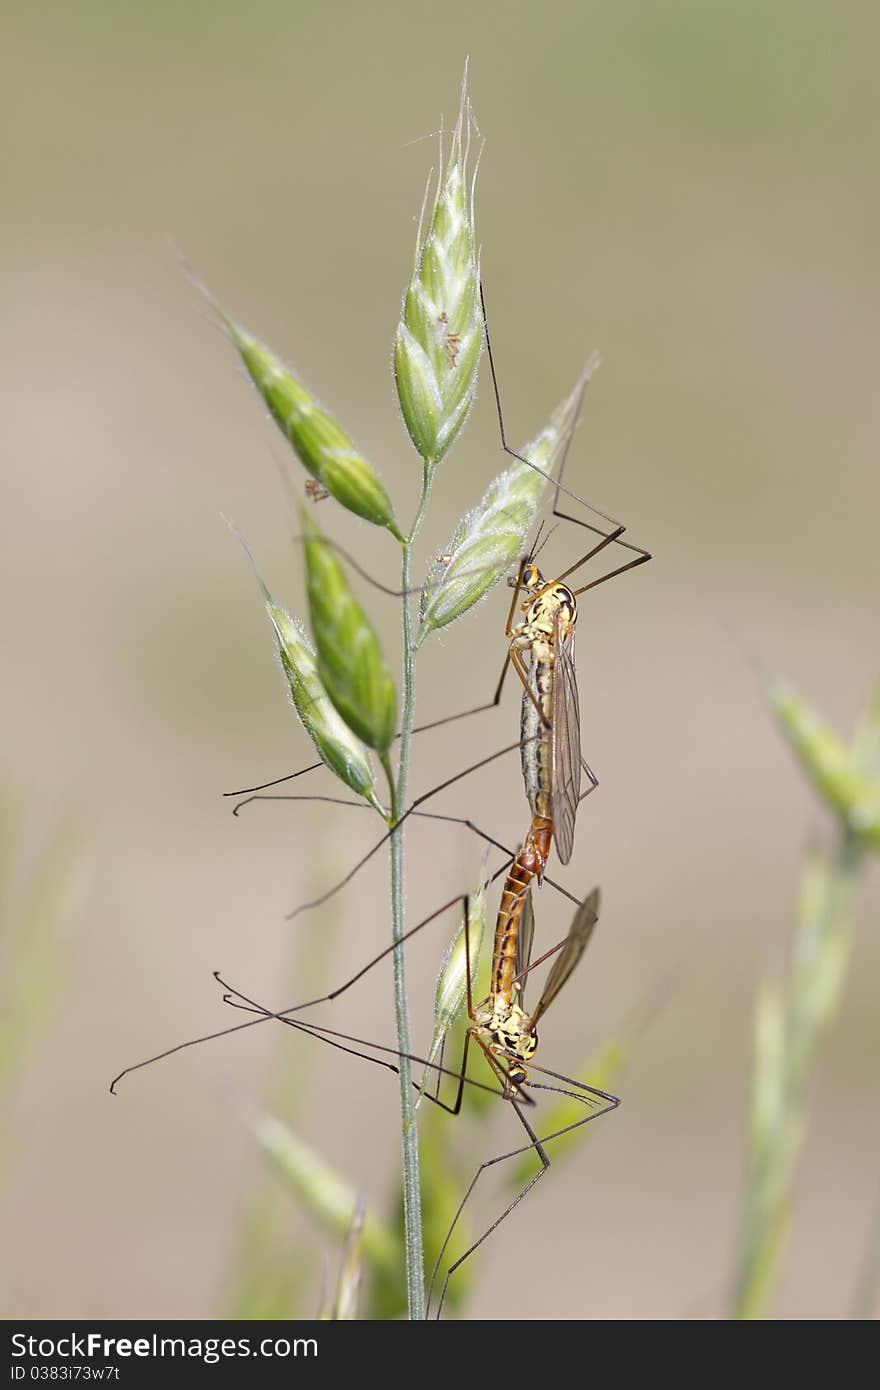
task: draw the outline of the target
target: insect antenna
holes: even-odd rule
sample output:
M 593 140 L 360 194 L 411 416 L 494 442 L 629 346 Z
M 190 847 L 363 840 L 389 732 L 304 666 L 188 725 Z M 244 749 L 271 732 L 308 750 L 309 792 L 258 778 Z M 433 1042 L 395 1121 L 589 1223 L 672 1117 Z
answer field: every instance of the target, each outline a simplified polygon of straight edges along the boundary
M 532 546 L 529 552 L 526 563 L 533 564 L 537 559 L 543 549 L 558 527 L 554 526 L 549 528 L 545 537 L 541 537 L 547 523 L 542 520 Z

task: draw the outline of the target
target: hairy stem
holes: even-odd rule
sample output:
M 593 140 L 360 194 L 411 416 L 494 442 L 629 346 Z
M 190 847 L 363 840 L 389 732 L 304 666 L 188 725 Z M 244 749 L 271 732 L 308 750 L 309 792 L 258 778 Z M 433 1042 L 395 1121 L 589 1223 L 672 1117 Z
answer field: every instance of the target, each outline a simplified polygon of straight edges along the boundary
M 405 982 L 404 954 L 402 948 L 393 952 L 393 987 L 398 1049 L 401 1055 L 399 1070 L 401 1110 L 404 1214 L 408 1308 L 410 1320 L 423 1320 L 425 1316 L 425 1288 L 418 1141 L 410 1060 L 410 1034 Z M 422 495 L 410 532 L 402 544 L 402 592 L 404 701 L 399 744 L 399 758 L 396 784 L 386 768 L 392 788 L 392 816 L 396 823 L 405 809 L 411 735 L 414 721 L 415 687 L 413 628 L 410 602 L 412 547 L 425 513 L 433 472 L 432 464 L 424 464 Z M 396 944 L 404 936 L 404 825 L 396 825 L 391 836 L 392 937 Z

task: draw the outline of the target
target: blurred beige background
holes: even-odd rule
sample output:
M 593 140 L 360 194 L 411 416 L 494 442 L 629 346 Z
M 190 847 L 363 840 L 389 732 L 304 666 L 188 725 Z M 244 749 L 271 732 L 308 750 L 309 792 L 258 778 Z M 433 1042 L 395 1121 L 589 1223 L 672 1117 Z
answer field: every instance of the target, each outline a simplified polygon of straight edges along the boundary
M 215 967 L 272 1004 L 292 1004 L 291 959 L 314 941 L 329 982 L 387 941 L 387 865 L 381 860 L 328 910 L 288 925 L 285 910 L 330 883 L 370 841 L 375 828 L 355 812 L 258 805 L 233 821 L 220 793 L 310 762 L 309 747 L 285 703 L 256 589 L 220 516 L 231 516 L 248 537 L 274 590 L 297 612 L 305 603 L 276 464 L 285 448 L 179 270 L 167 238 L 181 245 L 230 311 L 296 366 L 381 469 L 404 519 L 416 501 L 416 464 L 397 414 L 389 355 L 423 187 L 441 114 L 453 115 L 464 54 L 486 146 L 477 189 L 485 284 L 511 438 L 529 439 L 595 346 L 604 354 L 571 460 L 571 485 L 628 522 L 655 562 L 583 602 L 578 648 L 585 751 L 603 784 L 583 811 L 568 882 L 579 891 L 601 881 L 606 911 L 588 965 L 541 1032 L 544 1061 L 571 1071 L 662 977 L 676 984 L 621 1085 L 625 1104 L 531 1198 L 488 1249 L 472 1311 L 476 1316 L 675 1317 L 721 1310 L 739 1198 L 751 1003 L 757 977 L 783 953 L 803 846 L 823 820 L 762 706 L 749 654 L 790 677 L 831 720 L 848 731 L 877 672 L 877 471 L 878 7 L 869 3 L 426 5 L 95 3 L 3 6 L 1 86 L 8 143 L 3 185 L 3 775 L 27 791 L 35 819 L 74 803 L 95 821 L 90 892 L 66 952 L 62 996 L 13 1097 L 0 1202 L 0 1305 L 7 1316 L 207 1316 L 221 1312 L 238 1220 L 260 1164 L 237 1102 L 262 1095 L 273 1049 L 295 1047 L 303 1132 L 379 1202 L 397 1157 L 394 1081 L 311 1043 L 261 1030 L 140 1072 L 113 1101 L 106 1083 L 128 1061 L 227 1021 L 209 972 Z M 879 1169 L 877 870 L 860 891 L 858 940 L 842 1020 L 822 1055 L 794 1237 L 776 1308 L 787 1317 L 845 1317 Z M 504 592 L 424 651 L 417 715 L 436 718 L 489 693 L 503 653 Z M 486 373 L 471 424 L 439 476 L 418 568 L 502 465 Z M 465 833 L 421 827 L 411 837 L 410 919 L 475 879 L 481 850 Z M 511 688 L 501 711 L 418 744 L 412 792 L 512 737 L 518 704 Z M 513 841 L 523 829 L 518 770 L 510 758 L 437 800 Z M 330 1020 L 391 1041 L 390 984 L 381 978 Z M 392 584 L 398 564 L 391 543 L 325 508 L 320 519 Z M 413 1006 L 421 1037 L 429 1030 L 431 949 L 413 960 Z M 363 589 L 391 656 L 398 642 L 394 603 Z M 324 1245 L 308 1218 L 289 1206 L 293 1258 Z M 527 1302 L 513 1308 L 504 1286 L 513 1258 L 529 1266 Z M 580 539 L 563 528 L 544 554 L 560 567 Z M 486 1152 L 511 1142 L 501 1116 Z

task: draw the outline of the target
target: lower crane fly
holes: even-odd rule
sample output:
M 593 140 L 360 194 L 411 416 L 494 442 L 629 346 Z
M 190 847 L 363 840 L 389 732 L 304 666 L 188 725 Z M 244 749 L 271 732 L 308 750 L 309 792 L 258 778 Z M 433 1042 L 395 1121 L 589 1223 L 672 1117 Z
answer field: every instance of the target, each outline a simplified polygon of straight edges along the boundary
M 467 1203 L 483 1171 L 533 1150 L 541 1166 L 479 1237 L 446 1269 L 434 1316 L 440 1317 L 451 1277 L 512 1212 L 551 1165 L 545 1145 L 617 1107 L 619 1098 L 564 1074 L 537 1065 L 534 1060 L 538 1045 L 537 1025 L 572 974 L 587 947 L 598 920 L 599 890 L 595 888 L 576 910 L 567 936 L 532 962 L 534 923 L 530 883 L 523 886 L 516 876 L 516 862 L 508 869 L 495 928 L 489 993 L 475 1004 L 472 985 L 478 963 L 471 957 L 469 896 L 460 894 L 407 931 L 401 940 L 385 949 L 329 994 L 274 1012 L 228 984 L 217 971 L 215 977 L 224 990 L 224 1002 L 254 1016 L 247 1021 L 179 1044 L 121 1071 L 109 1086 L 112 1093 L 126 1075 L 185 1049 L 274 1020 L 396 1073 L 397 1049 L 372 1042 L 293 1016 L 337 998 L 418 932 L 457 905 L 463 905 L 468 1017 L 460 1066 L 457 1071 L 413 1054 L 408 1057 L 436 1077 L 436 1094 L 425 1089 L 424 1079 L 413 1083 L 426 1098 L 453 1116 L 461 1113 L 465 1084 L 508 1101 L 524 1128 L 528 1142 L 482 1162 L 467 1187 L 435 1261 L 429 1293 L 433 1293 L 446 1250 Z M 578 1101 L 587 1111 L 582 1117 L 539 1137 L 524 1111 L 537 1103 L 531 1092 L 539 1090 Z M 535 1009 L 526 1009 L 524 996 L 527 977 L 536 967 L 555 956 Z M 490 1085 L 466 1074 L 471 1043 L 484 1054 L 497 1085 Z M 438 1094 L 444 1075 L 458 1082 L 452 1103 Z M 551 1080 L 536 1081 L 533 1072 Z

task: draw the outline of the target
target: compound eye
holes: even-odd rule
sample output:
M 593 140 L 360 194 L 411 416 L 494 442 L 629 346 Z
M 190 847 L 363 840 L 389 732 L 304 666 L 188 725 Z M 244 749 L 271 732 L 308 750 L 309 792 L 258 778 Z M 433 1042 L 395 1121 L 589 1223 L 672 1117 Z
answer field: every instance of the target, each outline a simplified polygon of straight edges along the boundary
M 536 566 L 532 565 L 528 565 L 525 569 L 523 578 L 526 586 L 530 588 L 536 586 L 538 581 L 537 576 L 538 572 Z

